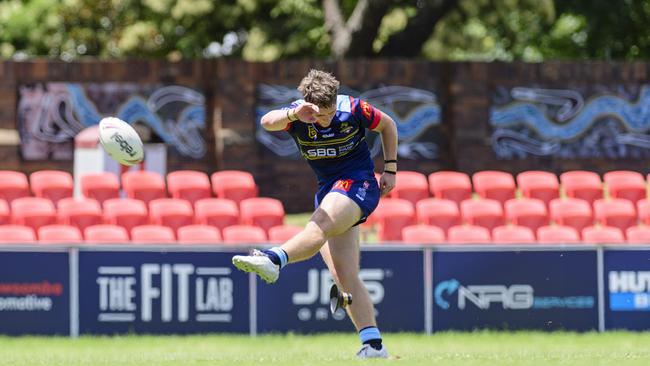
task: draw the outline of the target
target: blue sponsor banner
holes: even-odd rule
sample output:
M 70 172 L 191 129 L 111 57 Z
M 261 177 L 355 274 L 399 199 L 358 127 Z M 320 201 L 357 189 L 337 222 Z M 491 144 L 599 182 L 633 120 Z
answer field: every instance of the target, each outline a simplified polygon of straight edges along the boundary
M 343 309 L 332 315 L 329 308 L 329 292 L 333 279 L 319 255 L 309 260 L 288 265 L 282 270 L 279 281 L 270 286 L 258 280 L 258 331 L 263 332 L 277 332 L 294 331 L 304 333 L 316 332 L 353 331 L 354 327 Z M 363 251 L 361 255 L 361 268 L 360 277 L 368 290 L 376 311 L 378 326 L 383 331 L 424 331 L 424 288 L 423 251 Z
M 27 334 L 60 335 L 68 335 L 70 328 L 69 260 L 68 253 L 42 252 L 8 252 L 0 251 L 0 334 L 16 335 Z
M 512 329 L 526 329 L 555 330 L 562 329 L 582 331 L 598 329 L 597 287 L 597 252 L 593 251 L 498 251 L 476 252 L 472 251 L 454 252 L 433 252 L 433 330 Z
M 606 329 L 650 330 L 650 250 L 604 250 L 604 257 L 605 314 L 605 325 Z
M 130 332 L 176 334 L 218 332 L 248 333 L 250 329 L 249 318 L 249 284 L 248 275 L 234 269 L 230 262 L 234 252 L 138 252 L 80 251 L 79 256 L 79 290 L 80 334 L 109 334 Z

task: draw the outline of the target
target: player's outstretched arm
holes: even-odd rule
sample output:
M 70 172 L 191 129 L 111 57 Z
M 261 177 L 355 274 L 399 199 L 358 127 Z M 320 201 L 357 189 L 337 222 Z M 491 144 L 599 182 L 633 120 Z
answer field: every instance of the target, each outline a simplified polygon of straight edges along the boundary
M 310 123 L 314 123 L 316 120 L 315 114 L 319 113 L 319 107 L 311 103 L 303 103 L 296 107 L 291 109 L 272 110 L 264 115 L 261 120 L 261 124 L 263 128 L 269 131 L 278 131 L 285 130 L 288 124 L 295 121 L 300 121 Z
M 384 165 L 384 172 L 380 179 L 380 187 L 382 196 L 386 195 L 394 188 L 396 183 L 397 160 L 398 134 L 396 124 L 392 118 L 381 111 L 381 117 L 377 126 L 374 130 L 380 133 L 381 137 L 385 162 Z

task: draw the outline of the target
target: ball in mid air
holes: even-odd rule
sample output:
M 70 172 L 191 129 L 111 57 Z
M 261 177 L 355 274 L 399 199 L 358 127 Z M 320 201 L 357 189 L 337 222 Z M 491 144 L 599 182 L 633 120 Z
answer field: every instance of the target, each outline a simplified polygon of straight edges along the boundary
M 119 163 L 126 166 L 131 166 L 142 161 L 144 157 L 144 150 L 142 141 L 133 127 L 119 118 L 113 117 L 106 117 L 101 120 L 99 124 L 99 134 L 100 142 L 108 155 Z

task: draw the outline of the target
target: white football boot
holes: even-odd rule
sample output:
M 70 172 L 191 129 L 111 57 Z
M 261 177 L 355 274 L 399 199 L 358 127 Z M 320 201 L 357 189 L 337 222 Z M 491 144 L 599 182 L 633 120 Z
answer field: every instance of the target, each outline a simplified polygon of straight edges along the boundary
M 233 256 L 232 261 L 233 265 L 242 271 L 255 273 L 268 284 L 276 282 L 279 277 L 280 267 L 272 262 L 268 256 L 259 250 L 254 249 L 250 255 L 237 255 Z
M 377 350 L 372 347 L 368 344 L 364 344 L 361 349 L 357 352 L 357 356 L 359 359 L 382 358 L 388 358 L 388 353 L 386 349 L 382 344 L 381 350 Z

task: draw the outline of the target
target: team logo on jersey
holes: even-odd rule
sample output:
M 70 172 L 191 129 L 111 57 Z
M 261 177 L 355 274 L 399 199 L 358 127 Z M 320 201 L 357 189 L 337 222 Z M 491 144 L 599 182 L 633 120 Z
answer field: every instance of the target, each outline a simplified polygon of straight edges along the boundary
M 334 184 L 333 189 L 334 190 L 341 190 L 347 192 L 349 191 L 352 185 L 353 181 L 354 180 L 348 179 L 344 180 L 339 180 Z
M 372 120 L 372 106 L 365 101 L 361 100 L 363 101 L 360 101 L 360 105 L 362 112 L 362 113 L 368 120 Z
M 309 138 L 314 139 L 316 139 L 317 135 L 317 131 L 316 130 L 312 125 L 308 125 L 308 134 Z
M 340 133 L 345 134 L 349 134 L 354 127 L 350 126 L 348 122 L 342 122 L 340 126 Z

